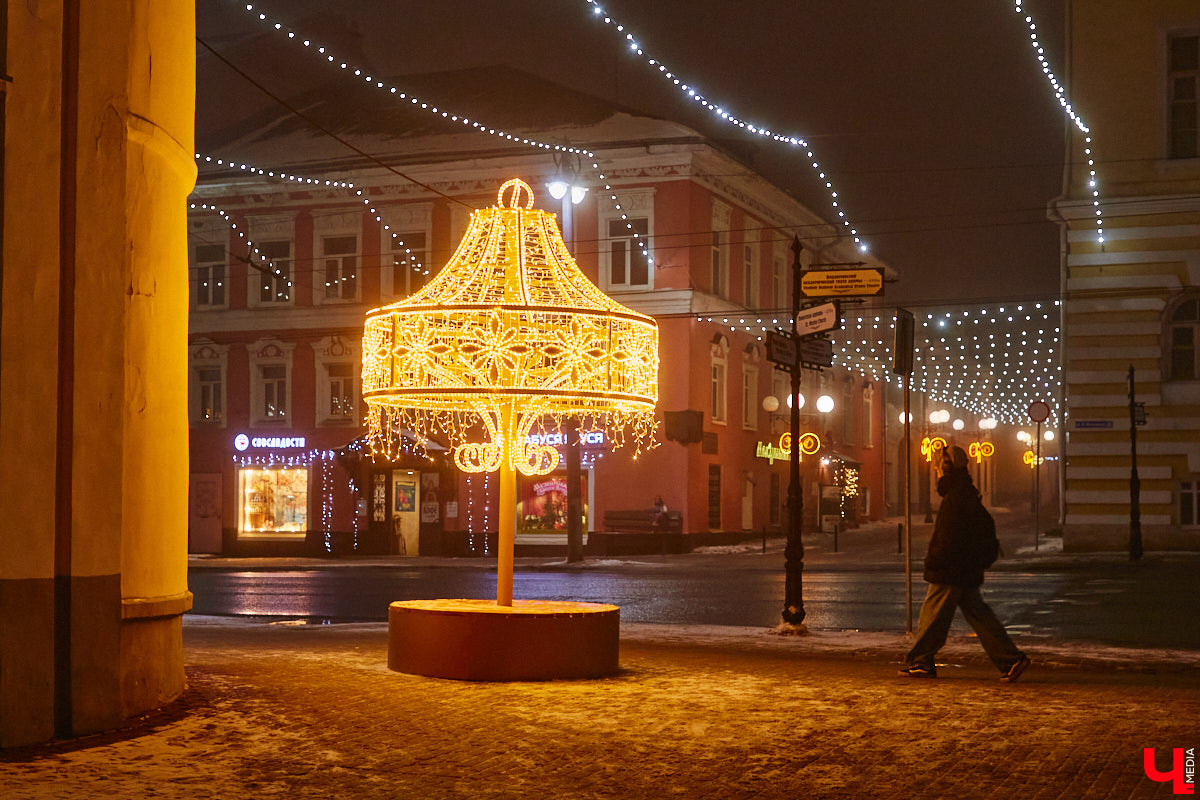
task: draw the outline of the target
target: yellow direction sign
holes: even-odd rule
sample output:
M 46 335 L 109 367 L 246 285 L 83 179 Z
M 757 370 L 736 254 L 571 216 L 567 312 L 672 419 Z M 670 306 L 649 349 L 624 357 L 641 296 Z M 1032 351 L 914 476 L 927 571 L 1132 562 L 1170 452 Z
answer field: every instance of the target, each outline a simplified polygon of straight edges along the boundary
M 851 296 L 880 294 L 883 287 L 883 270 L 878 268 L 842 270 L 812 270 L 801 273 L 801 293 L 807 297 Z

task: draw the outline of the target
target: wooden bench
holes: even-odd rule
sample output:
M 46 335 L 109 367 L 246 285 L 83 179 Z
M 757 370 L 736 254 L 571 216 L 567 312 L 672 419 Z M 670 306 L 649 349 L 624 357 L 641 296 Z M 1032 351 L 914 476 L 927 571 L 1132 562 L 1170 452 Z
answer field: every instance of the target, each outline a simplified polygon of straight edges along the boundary
M 634 555 L 678 553 L 684 552 L 682 513 L 677 511 L 668 511 L 661 515 L 655 509 L 606 511 L 603 516 L 604 531 L 590 533 L 589 538 L 589 549 L 597 555 Z

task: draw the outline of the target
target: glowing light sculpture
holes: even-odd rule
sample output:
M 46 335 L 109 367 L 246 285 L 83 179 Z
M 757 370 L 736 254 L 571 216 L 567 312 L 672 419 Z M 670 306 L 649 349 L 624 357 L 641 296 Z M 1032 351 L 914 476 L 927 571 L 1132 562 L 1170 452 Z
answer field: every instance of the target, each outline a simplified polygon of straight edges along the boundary
M 402 431 L 412 431 L 421 443 L 435 437 L 447 443 L 459 468 L 468 473 L 500 472 L 497 605 L 511 606 L 516 474 L 545 475 L 557 466 L 558 454 L 552 445 L 531 443 L 529 433 L 560 429 L 565 417 L 580 418 L 582 430 L 603 429 L 613 446 L 632 443 L 637 453 L 654 446 L 658 359 L 658 330 L 655 321 L 615 302 L 586 278 L 569 253 L 553 214 L 533 208 L 533 192 L 527 184 L 517 178 L 501 185 L 495 206 L 473 212 L 468 230 L 448 263 L 428 285 L 402 301 L 368 311 L 364 328 L 362 384 L 368 411 L 368 439 L 374 452 L 393 456 Z

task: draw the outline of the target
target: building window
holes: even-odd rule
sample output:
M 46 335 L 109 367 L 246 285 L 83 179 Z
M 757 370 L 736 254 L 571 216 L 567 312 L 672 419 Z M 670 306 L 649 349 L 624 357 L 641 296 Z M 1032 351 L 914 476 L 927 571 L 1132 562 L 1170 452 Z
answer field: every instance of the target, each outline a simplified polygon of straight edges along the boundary
M 199 406 L 198 411 L 200 419 L 205 422 L 219 422 L 223 420 L 224 391 L 220 367 L 202 367 L 197 370 L 197 379 L 199 395 Z
M 198 340 L 189 349 L 189 416 L 192 425 L 224 427 L 226 420 L 226 377 L 227 346 L 218 345 L 206 340 Z
M 710 409 L 711 421 L 716 424 L 725 424 L 726 420 L 727 398 L 727 385 L 728 341 L 725 337 L 718 335 L 713 342 L 711 349 L 710 394 Z
M 260 241 L 256 246 L 259 254 L 253 256 L 250 268 L 251 276 L 248 282 L 257 304 L 262 305 L 274 303 L 282 304 L 291 302 L 291 275 L 291 241 Z
M 304 468 L 249 468 L 239 470 L 239 489 L 241 497 L 238 532 L 239 538 L 267 540 L 288 539 L 304 539 L 307 531 L 307 504 L 308 470 Z
M 1169 157 L 1174 159 L 1193 158 L 1200 156 L 1200 121 L 1198 117 L 1198 103 L 1200 99 L 1200 34 L 1170 36 L 1168 46 L 1169 150 Z
M 352 301 L 357 299 L 358 285 L 358 237 L 353 235 L 321 236 L 320 241 L 320 262 L 322 266 L 324 289 L 323 297 L 327 301 Z
M 644 245 L 649 232 L 648 220 L 644 218 L 630 218 L 608 220 L 608 286 L 614 288 L 648 288 L 650 284 L 650 267 Z
M 355 411 L 355 400 L 356 394 L 352 363 L 334 363 L 326 365 L 328 385 L 329 416 L 335 419 L 353 420 Z
M 286 367 L 282 365 L 260 366 L 263 394 L 263 403 L 260 410 L 262 418 L 269 420 L 284 420 L 287 416 L 287 390 Z
M 862 399 L 861 443 L 868 448 L 873 446 L 873 399 L 874 387 L 869 385 L 863 388 Z
M 251 424 L 282 424 L 291 420 L 291 398 L 290 383 L 293 345 L 272 340 L 256 342 L 250 349 L 251 403 Z
M 1173 380 L 1197 380 L 1200 376 L 1200 298 L 1191 298 L 1176 306 L 1171 315 L 1169 337 L 1170 346 L 1169 363 L 1169 378 Z
M 726 297 L 728 293 L 728 260 L 727 245 L 725 241 L 725 235 L 720 231 L 713 231 L 711 247 L 711 267 L 712 293 L 720 297 Z
M 432 268 L 429 257 L 426 232 L 411 231 L 393 236 L 389 235 L 392 255 L 392 295 L 405 297 L 410 295 L 426 285 L 432 276 Z
M 744 305 L 750 308 L 754 308 L 758 306 L 757 290 L 757 273 L 755 253 L 756 246 L 747 242 L 743 247 L 743 299 Z
M 1180 485 L 1180 525 L 1184 527 L 1200 527 L 1200 481 L 1183 481 Z
M 226 253 L 224 245 L 216 244 L 195 245 L 194 252 L 194 306 L 198 308 L 209 308 L 226 307 Z
M 719 464 L 710 464 L 708 468 L 708 529 L 713 530 L 721 530 L 721 469 Z
M 757 388 L 758 372 L 757 367 L 746 367 L 743 372 L 742 403 L 743 407 L 742 420 L 743 427 L 748 430 L 753 430 L 757 428 Z

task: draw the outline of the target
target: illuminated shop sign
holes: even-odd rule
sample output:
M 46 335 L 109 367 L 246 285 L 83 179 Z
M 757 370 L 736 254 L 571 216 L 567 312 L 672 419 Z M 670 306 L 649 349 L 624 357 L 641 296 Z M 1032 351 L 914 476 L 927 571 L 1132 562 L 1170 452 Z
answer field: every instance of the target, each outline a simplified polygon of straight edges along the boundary
M 566 435 L 562 433 L 548 433 L 546 434 L 531 434 L 526 437 L 526 443 L 531 444 L 557 446 L 566 444 Z M 603 445 L 606 437 L 602 431 L 579 432 L 579 438 L 581 445 Z
M 791 432 L 785 432 L 781 436 L 777 445 L 759 441 L 756 447 L 756 457 L 767 459 L 772 465 L 775 460 L 789 460 L 791 453 Z M 812 433 L 805 433 L 800 436 L 800 461 L 804 455 L 810 455 L 819 451 L 821 445 L 819 437 Z
M 250 448 L 287 449 L 303 449 L 305 445 L 305 437 L 251 437 L 242 433 L 235 436 L 234 441 L 234 446 L 239 452 L 243 452 Z

